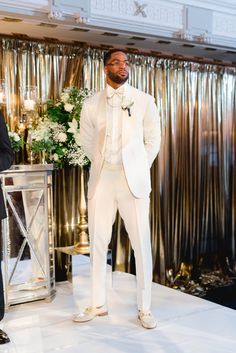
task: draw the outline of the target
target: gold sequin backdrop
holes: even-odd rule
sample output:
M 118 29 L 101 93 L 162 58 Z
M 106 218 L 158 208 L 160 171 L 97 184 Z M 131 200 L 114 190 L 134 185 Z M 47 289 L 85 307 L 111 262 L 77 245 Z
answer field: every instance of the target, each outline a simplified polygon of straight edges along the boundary
M 150 214 L 154 268 L 154 280 L 165 284 L 167 273 L 178 274 L 181 262 L 191 263 L 195 267 L 199 267 L 204 261 L 208 261 L 208 265 L 234 268 L 236 256 L 235 234 L 236 206 L 236 69 L 232 68 L 130 54 L 131 68 L 129 81 L 132 85 L 155 96 L 161 119 L 162 137 L 161 151 L 152 168 L 152 179 L 151 210 Z M 38 86 L 40 99 L 57 98 L 63 88 L 71 85 L 82 86 L 98 90 L 104 87 L 104 79 L 102 58 L 103 52 L 95 49 L 85 49 L 62 45 L 28 42 L 10 39 L 2 39 L 0 53 L 0 78 L 4 78 L 7 86 L 7 99 L 6 118 L 12 129 L 16 126 L 21 114 L 19 100 L 20 94 L 19 87 L 31 83 Z M 55 246 L 70 245 L 74 243 L 76 224 L 78 220 L 78 186 L 79 170 L 74 167 L 55 173 L 54 184 Z M 113 232 L 113 259 L 115 268 L 133 272 L 134 259 L 122 221 L 117 217 Z M 61 257 L 57 264 L 58 273 L 66 271 L 66 261 Z

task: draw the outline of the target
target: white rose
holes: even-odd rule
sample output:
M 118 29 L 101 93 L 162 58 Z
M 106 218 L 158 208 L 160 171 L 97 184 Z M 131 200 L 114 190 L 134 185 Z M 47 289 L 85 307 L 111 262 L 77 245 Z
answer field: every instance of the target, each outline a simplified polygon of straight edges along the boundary
M 64 109 L 68 112 L 71 112 L 73 109 L 74 107 L 75 106 L 69 103 L 67 103 L 64 105 Z
M 63 132 L 59 132 L 59 133 L 55 135 L 55 139 L 60 142 L 62 143 L 66 141 L 67 137 L 67 135 Z

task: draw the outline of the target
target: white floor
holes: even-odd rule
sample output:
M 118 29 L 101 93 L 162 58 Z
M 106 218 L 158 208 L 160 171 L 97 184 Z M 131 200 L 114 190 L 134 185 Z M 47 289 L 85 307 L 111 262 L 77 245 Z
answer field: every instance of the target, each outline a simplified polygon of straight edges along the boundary
M 73 262 L 74 274 L 72 283 L 66 282 L 57 284 L 57 293 L 55 299 L 50 303 L 40 301 L 13 306 L 6 314 L 1 326 L 10 335 L 11 343 L 0 346 L 0 352 L 9 353 L 62 353 L 123 353 L 127 352 L 142 353 L 236 353 L 236 311 L 177 291 L 157 284 L 153 284 L 153 312 L 158 320 L 158 327 L 153 330 L 146 330 L 141 327 L 137 319 L 135 300 L 135 276 L 118 272 L 112 273 L 108 268 L 108 278 L 109 316 L 98 318 L 88 323 L 80 324 L 71 322 L 73 314 L 81 310 L 88 304 L 89 282 L 89 266 L 88 259 L 83 256 L 73 256 Z

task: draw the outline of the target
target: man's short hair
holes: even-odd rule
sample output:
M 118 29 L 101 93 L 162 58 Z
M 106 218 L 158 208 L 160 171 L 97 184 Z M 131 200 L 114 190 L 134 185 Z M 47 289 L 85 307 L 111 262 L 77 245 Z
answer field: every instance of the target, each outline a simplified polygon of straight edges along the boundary
M 121 49 L 114 49 L 110 50 L 104 53 L 104 57 L 103 62 L 104 60 L 104 65 L 105 67 L 107 63 L 110 59 L 112 54 L 117 52 L 121 52 L 125 54 L 127 54 Z

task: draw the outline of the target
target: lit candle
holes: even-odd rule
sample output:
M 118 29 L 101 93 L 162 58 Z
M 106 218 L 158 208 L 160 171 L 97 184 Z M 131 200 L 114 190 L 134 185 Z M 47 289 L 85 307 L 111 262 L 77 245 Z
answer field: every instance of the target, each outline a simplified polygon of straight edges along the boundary
M 3 102 L 3 92 L 0 91 L 0 104 L 4 103 Z
M 35 101 L 31 99 L 28 99 L 24 100 L 24 107 L 26 111 L 33 111 L 35 106 Z

